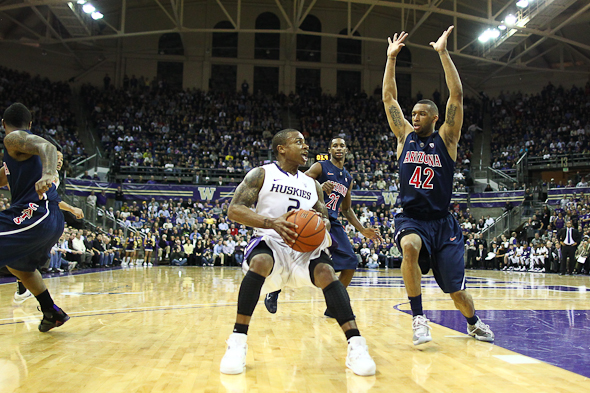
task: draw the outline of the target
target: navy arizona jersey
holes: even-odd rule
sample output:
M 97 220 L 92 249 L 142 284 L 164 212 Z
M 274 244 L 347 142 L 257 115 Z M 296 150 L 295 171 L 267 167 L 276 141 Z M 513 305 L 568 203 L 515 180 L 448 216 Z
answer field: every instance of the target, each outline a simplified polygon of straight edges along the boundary
M 40 157 L 38 155 L 34 155 L 23 161 L 18 161 L 5 152 L 3 160 L 4 169 L 7 176 L 12 200 L 11 205 L 16 206 L 26 205 L 29 203 L 39 203 L 40 200 L 35 187 L 36 182 L 41 179 L 43 169 Z M 55 182 L 45 194 L 47 196 L 44 199 L 58 204 L 61 200 L 57 192 Z
M 320 161 L 322 168 L 322 172 L 320 176 L 317 180 L 321 184 L 327 181 L 331 182 L 334 186 L 332 193 L 329 195 L 324 194 L 324 199 L 329 215 L 330 222 L 338 225 L 342 224 L 337 220 L 341 204 L 349 189 L 352 184 L 352 177 L 345 168 L 341 169 L 336 166 L 329 160 L 325 161 Z
M 410 217 L 423 220 L 431 220 L 441 218 L 447 215 L 450 202 L 451 201 L 455 163 L 450 156 L 446 146 L 439 133 L 436 131 L 427 138 L 421 139 L 415 132 L 411 132 L 406 138 L 402 153 L 399 158 L 399 174 L 401 202 L 404 213 Z

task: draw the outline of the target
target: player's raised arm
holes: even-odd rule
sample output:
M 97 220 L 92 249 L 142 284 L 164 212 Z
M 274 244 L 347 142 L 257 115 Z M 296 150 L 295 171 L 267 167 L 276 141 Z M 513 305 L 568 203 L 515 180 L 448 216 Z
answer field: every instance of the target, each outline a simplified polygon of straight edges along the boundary
M 324 200 L 323 191 L 322 187 L 316 179 L 315 183 L 318 196 L 318 199 L 316 203 L 313 208 L 316 211 L 321 215 L 327 230 L 328 231 L 332 228 L 329 219 L 329 214 L 326 206 Z
M 258 214 L 250 208 L 258 201 L 258 195 L 264 183 L 265 170 L 259 167 L 251 170 L 237 188 L 228 209 L 228 218 L 231 220 L 247 226 L 265 229 L 274 229 L 288 244 L 292 244 L 297 235 L 292 229 L 297 227 L 294 223 L 285 220 L 293 211 L 288 212 L 280 217 L 274 218 L 266 217 Z
M 344 216 L 348 221 L 351 224 L 365 237 L 371 239 L 376 242 L 383 242 L 379 229 L 371 228 L 366 228 L 361 224 L 356 215 L 354 211 L 351 207 L 351 189 L 354 184 L 351 184 L 344 199 L 343 199 L 341 207 L 341 211 Z
M 445 122 L 440 129 L 440 134 L 443 139 L 452 158 L 456 160 L 457 147 L 461 134 L 461 129 L 463 121 L 463 91 L 461 81 L 457 70 L 447 50 L 447 39 L 455 26 L 450 26 L 441 36 L 436 42 L 431 42 L 430 45 L 438 52 L 444 69 L 447 86 L 450 94 L 447 104 L 446 111 Z
M 36 182 L 35 186 L 41 200 L 45 192 L 51 188 L 56 170 L 57 166 L 57 150 L 55 146 L 44 139 L 38 136 L 22 131 L 13 131 L 4 138 L 4 144 L 7 150 L 14 156 L 39 155 L 42 165 L 42 177 Z
M 387 61 L 383 79 L 382 98 L 390 128 L 398 139 L 398 143 L 403 144 L 406 135 L 412 131 L 412 126 L 404 117 L 400 106 L 397 100 L 397 88 L 395 78 L 395 65 L 397 56 L 404 45 L 403 42 L 408 34 L 402 31 L 399 36 L 396 32 L 392 38 L 388 37 Z

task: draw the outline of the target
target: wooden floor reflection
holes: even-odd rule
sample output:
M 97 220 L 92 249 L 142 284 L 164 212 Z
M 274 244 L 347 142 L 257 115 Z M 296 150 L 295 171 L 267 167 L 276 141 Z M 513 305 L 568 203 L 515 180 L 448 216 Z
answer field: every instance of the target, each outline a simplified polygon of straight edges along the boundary
M 321 291 L 310 288 L 282 291 L 278 313 L 271 316 L 260 301 L 254 315 L 250 330 L 246 373 L 239 376 L 224 376 L 219 373 L 219 362 L 225 351 L 225 342 L 233 327 L 238 289 L 243 275 L 239 269 L 153 267 L 110 271 L 46 279 L 54 299 L 72 318 L 67 324 L 46 334 L 36 331 L 40 316 L 34 298 L 17 307 L 12 302 L 15 284 L 0 284 L 0 392 L 357 392 L 590 392 L 590 380 L 582 375 L 519 355 L 498 345 L 477 342 L 458 331 L 433 323 L 433 342 L 415 348 L 411 341 L 411 316 L 404 312 L 408 308 L 399 270 L 358 272 L 349 291 L 360 329 L 377 364 L 377 375 L 369 378 L 353 376 L 345 367 L 346 341 L 336 322 L 323 316 L 325 306 Z M 468 273 L 472 294 L 479 310 L 590 310 L 590 293 L 584 290 L 590 283 L 588 276 L 562 277 L 555 275 L 472 271 Z M 425 277 L 423 292 L 425 310 L 455 310 L 452 301 L 436 287 L 431 278 Z M 505 321 L 485 320 L 492 327 Z M 567 286 L 573 290 L 555 290 L 556 286 Z M 587 345 L 579 351 L 590 351 Z

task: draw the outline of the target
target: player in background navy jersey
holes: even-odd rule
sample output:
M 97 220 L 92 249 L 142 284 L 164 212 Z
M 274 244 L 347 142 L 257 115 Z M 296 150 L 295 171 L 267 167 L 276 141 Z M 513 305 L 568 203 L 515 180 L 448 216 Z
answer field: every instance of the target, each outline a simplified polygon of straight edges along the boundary
M 408 34 L 403 32 L 388 39 L 387 60 L 383 83 L 383 100 L 389 124 L 397 139 L 397 155 L 399 167 L 400 195 L 403 212 L 395 216 L 396 240 L 403 255 L 401 270 L 413 314 L 413 344 L 418 345 L 432 340 L 429 326 L 422 309 L 421 288 L 421 274 L 427 273 L 431 265 L 436 282 L 445 293 L 449 293 L 456 306 L 467 320 L 467 333 L 480 341 L 494 342 L 494 333 L 477 317 L 472 297 L 465 290 L 464 246 L 462 233 L 458 223 L 448 211 L 452 193 L 453 175 L 463 119 L 463 94 L 460 78 L 447 50 L 447 40 L 454 26 L 450 26 L 437 41 L 430 43 L 439 55 L 444 71 L 449 92 L 445 121 L 438 132 L 434 129 L 438 116 L 438 109 L 432 101 L 422 99 L 412 109 L 412 125 L 405 119 L 397 99 L 397 89 L 395 79 L 395 61 Z
M 3 116 L 2 124 L 6 132 L 4 143 L 5 150 L 3 167 L 0 171 L 0 186 L 9 185 L 12 200 L 10 208 L 0 213 L 0 266 L 6 266 L 38 300 L 44 316 L 39 326 L 40 332 L 45 332 L 66 322 L 70 317 L 55 305 L 37 268 L 48 260 L 51 247 L 57 242 L 63 232 L 64 226 L 64 218 L 59 206 L 60 199 L 53 183 L 57 165 L 56 147 L 44 139 L 30 133 L 31 122 L 31 114 L 25 106 L 16 102 L 6 109 Z
M 347 235 L 338 218 L 340 207 L 345 218 L 365 237 L 374 241 L 381 241 L 381 235 L 378 229 L 364 227 L 359 221 L 351 206 L 351 191 L 353 183 L 353 178 L 344 167 L 345 156 L 348 152 L 345 140 L 339 136 L 331 139 L 329 151 L 331 160 L 315 162 L 305 174 L 320 182 L 324 195 L 324 201 L 328 210 L 331 226 L 330 233 L 338 246 L 330 248 L 335 271 L 340 272 L 339 279 L 346 289 L 350 283 L 358 264 L 358 260 Z M 265 306 L 269 312 L 276 313 L 279 291 L 268 293 L 265 299 Z M 324 316 L 333 317 L 333 313 L 326 309 Z

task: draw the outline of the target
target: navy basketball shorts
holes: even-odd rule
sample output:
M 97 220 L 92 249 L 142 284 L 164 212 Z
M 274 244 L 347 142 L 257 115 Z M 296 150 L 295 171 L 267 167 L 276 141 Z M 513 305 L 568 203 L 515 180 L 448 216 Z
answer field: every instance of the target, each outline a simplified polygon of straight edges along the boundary
M 433 274 L 440 288 L 446 293 L 452 293 L 465 289 L 464 245 L 461 228 L 455 218 L 449 214 L 443 218 L 429 221 L 410 218 L 402 213 L 395 216 L 395 225 L 396 229 L 395 238 L 399 248 L 403 252 L 401 245 L 401 239 L 406 235 L 413 233 L 419 235 L 422 240 L 422 248 L 421 253 L 425 251 L 430 255 Z
M 17 270 L 31 272 L 46 263 L 49 258 L 51 249 L 58 241 L 64 231 L 64 217 L 57 203 L 43 200 L 26 205 L 12 206 L 7 210 L 0 212 L 0 266 L 7 266 Z
M 358 265 L 358 260 L 350 241 L 344 229 L 341 225 L 331 223 L 330 235 L 331 235 L 334 243 L 333 244 L 338 246 L 329 248 L 332 258 L 334 270 L 337 271 L 352 269 L 356 269 Z

